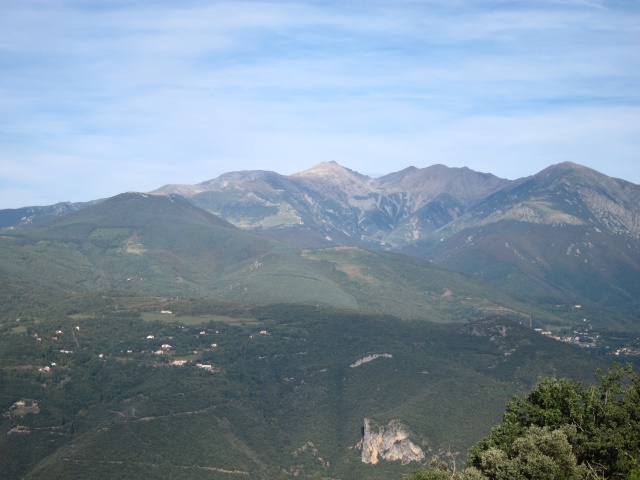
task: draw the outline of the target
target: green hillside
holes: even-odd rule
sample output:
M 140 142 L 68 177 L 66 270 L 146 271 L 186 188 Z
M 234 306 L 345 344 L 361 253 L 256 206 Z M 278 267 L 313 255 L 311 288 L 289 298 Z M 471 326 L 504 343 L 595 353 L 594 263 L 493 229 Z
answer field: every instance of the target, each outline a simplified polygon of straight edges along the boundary
M 508 296 L 487 283 L 469 276 L 441 268 L 426 260 L 385 252 L 373 252 L 353 247 L 338 247 L 303 251 L 303 256 L 317 261 L 325 274 L 351 295 L 358 300 L 358 309 L 388 313 L 407 319 L 425 319 L 438 322 L 464 322 L 497 314 L 514 321 L 529 324 L 531 314 L 539 325 L 551 324 L 569 326 L 573 321 L 535 302 L 522 302 Z
M 596 229 L 573 225 L 540 225 L 517 222 L 500 221 L 493 224 L 491 229 L 482 227 L 467 229 L 437 244 L 424 244 L 409 252 L 433 258 L 438 265 L 482 279 L 510 297 L 531 305 L 580 304 L 591 311 L 589 317 L 603 328 L 638 331 L 638 293 L 640 289 L 639 241 L 627 237 L 606 235 Z
M 62 290 L 82 292 L 115 290 L 125 292 L 185 298 L 205 297 L 254 304 L 290 303 L 328 306 L 388 314 L 407 319 L 424 319 L 440 322 L 462 322 L 498 313 L 526 323 L 532 314 L 538 325 L 570 326 L 573 322 L 551 309 L 539 307 L 535 302 L 521 303 L 475 279 L 436 267 L 430 262 L 394 254 L 344 247 L 300 251 L 257 233 L 241 230 L 194 206 L 181 197 L 129 193 L 117 196 L 46 225 L 20 231 L 0 237 L 0 280 L 8 284 L 27 284 Z
M 132 193 L 118 196 L 42 227 L 23 230 L 13 236 L 6 235 L 1 238 L 0 275 L 11 282 L 26 282 L 54 288 L 88 291 L 95 290 L 116 290 L 168 296 L 222 296 L 252 301 L 307 301 L 349 306 L 354 302 L 323 278 L 315 282 L 317 275 L 305 265 L 309 262 L 300 258 L 297 251 L 278 242 L 257 234 L 240 230 L 187 202 L 179 196 L 154 196 Z M 260 267 L 260 287 L 249 293 L 237 281 L 252 283 L 252 271 Z M 309 287 L 294 279 L 304 275 L 313 285 Z
M 262 478 L 287 478 L 297 472 L 299 478 L 385 478 L 415 469 L 417 465 L 386 461 L 376 465 L 362 464 L 357 446 L 364 417 L 383 422 L 398 419 L 410 428 L 417 443 L 431 456 L 446 448 L 463 451 L 495 425 L 512 394 L 526 392 L 542 374 L 588 379 L 596 367 L 607 364 L 579 349 L 546 338 L 512 322 L 495 318 L 461 325 L 402 321 L 392 317 L 305 306 L 252 307 L 215 302 L 189 302 L 137 296 L 81 296 L 76 303 L 87 310 L 70 309 L 67 298 L 51 295 L 41 318 L 4 318 L 0 335 L 1 470 L 5 478 Z M 174 313 L 160 314 L 164 321 L 145 321 L 163 308 Z M 374 354 L 384 355 L 354 367 L 357 361 Z M 172 365 L 175 360 L 187 360 L 183 365 Z M 209 371 L 196 364 L 212 365 Z

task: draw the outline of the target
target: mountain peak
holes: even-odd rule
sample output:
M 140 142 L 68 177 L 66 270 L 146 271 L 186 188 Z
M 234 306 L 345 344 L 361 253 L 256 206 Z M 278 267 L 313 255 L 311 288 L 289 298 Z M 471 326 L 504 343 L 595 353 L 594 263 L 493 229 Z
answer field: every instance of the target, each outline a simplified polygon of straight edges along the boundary
M 568 172 L 579 171 L 587 171 L 592 170 L 587 167 L 569 161 L 565 161 L 560 163 L 551 165 L 538 173 L 537 175 L 540 175 L 548 173 L 560 174 Z
M 549 185 L 556 182 L 585 182 L 593 186 L 598 185 L 606 185 L 606 189 L 615 188 L 613 184 L 629 184 L 626 181 L 612 178 L 588 167 L 567 161 L 561 163 L 552 165 L 529 178 L 533 178 L 541 181 L 543 185 Z
M 333 179 L 343 177 L 356 177 L 362 180 L 370 179 L 368 177 L 345 167 L 334 161 L 328 161 L 326 162 L 322 162 L 302 172 L 291 175 L 294 177 L 324 177 L 328 179 Z
M 366 176 L 342 166 L 334 161 L 329 161 L 320 163 L 309 169 L 302 172 L 291 175 L 290 178 L 294 180 L 300 180 L 306 183 L 311 182 L 322 183 L 332 189 L 337 189 L 348 196 L 359 195 L 364 195 L 370 192 L 374 181 L 371 177 Z
M 430 201 L 437 196 L 445 193 L 453 196 L 467 204 L 472 203 L 501 188 L 510 182 L 493 175 L 477 172 L 466 167 L 454 168 L 439 164 L 423 168 L 410 167 L 403 170 L 381 177 L 377 181 L 378 186 L 388 192 L 410 192 L 423 201 Z

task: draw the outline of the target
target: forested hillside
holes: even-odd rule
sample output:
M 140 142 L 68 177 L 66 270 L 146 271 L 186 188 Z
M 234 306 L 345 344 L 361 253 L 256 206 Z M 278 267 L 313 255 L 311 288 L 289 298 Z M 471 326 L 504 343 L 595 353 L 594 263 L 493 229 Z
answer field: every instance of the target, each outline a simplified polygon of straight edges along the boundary
M 608 364 L 576 347 L 557 342 L 509 321 L 496 318 L 461 325 L 403 321 L 393 317 L 303 306 L 254 307 L 207 301 L 188 301 L 117 294 L 75 294 L 73 298 L 50 291 L 23 291 L 12 296 L 12 313 L 4 312 L 0 340 L 1 441 L 3 478 L 231 478 L 246 475 L 252 478 L 316 478 L 388 478 L 415 470 L 416 464 L 393 461 L 363 464 L 359 447 L 365 417 L 383 425 L 393 420 L 401 423 L 428 459 L 448 449 L 463 452 L 498 423 L 505 404 L 515 394 L 525 395 L 540 375 L 559 375 L 588 380 L 596 367 Z M 41 305 L 33 305 L 32 298 L 41 298 Z

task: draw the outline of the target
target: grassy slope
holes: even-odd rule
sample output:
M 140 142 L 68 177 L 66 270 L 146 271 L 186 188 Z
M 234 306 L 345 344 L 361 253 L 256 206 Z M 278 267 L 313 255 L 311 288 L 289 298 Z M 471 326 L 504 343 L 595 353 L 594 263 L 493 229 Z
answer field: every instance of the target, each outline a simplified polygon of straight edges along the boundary
M 640 265 L 637 240 L 621 237 L 607 236 L 591 228 L 569 225 L 542 225 L 512 222 L 499 222 L 488 228 L 467 229 L 437 244 L 425 244 L 414 249 L 409 253 L 430 257 L 439 265 L 483 279 L 506 295 L 528 304 L 539 305 L 547 310 L 555 304 L 581 304 L 590 309 L 590 317 L 601 329 L 623 329 L 638 331 L 638 292 L 640 288 Z
M 411 257 L 389 253 L 371 252 L 357 248 L 339 247 L 304 251 L 303 256 L 317 260 L 326 275 L 337 283 L 357 300 L 359 309 L 392 314 L 407 319 L 425 319 L 438 322 L 464 322 L 496 314 L 510 318 L 517 322 L 528 324 L 530 313 L 537 326 L 549 324 L 560 325 L 569 325 L 572 321 L 556 309 L 525 297 L 521 300 L 514 299 L 483 280 L 443 269 L 427 261 Z
M 354 308 L 356 302 L 330 281 L 318 275 L 305 259 L 300 258 L 297 251 L 269 238 L 237 229 L 178 198 L 123 194 L 46 226 L 20 232 L 18 236 L 0 237 L 0 278 L 5 282 L 26 282 L 51 287 L 88 291 L 112 289 L 169 296 L 215 296 L 259 303 L 278 301 L 321 303 Z
M 517 302 L 474 279 L 437 268 L 428 262 L 398 255 L 369 252 L 354 248 L 320 249 L 301 253 L 272 239 L 235 228 L 216 217 L 195 207 L 179 197 L 148 196 L 140 194 L 123 194 L 47 225 L 0 238 L 0 281 L 13 284 L 20 283 L 76 291 L 97 291 L 110 290 L 176 297 L 208 297 L 255 304 L 298 303 L 356 309 L 391 314 L 404 318 L 418 318 L 444 322 L 466 321 L 493 313 L 509 314 L 521 322 L 532 312 L 537 319 L 548 318 L 558 324 L 563 324 L 553 312 Z

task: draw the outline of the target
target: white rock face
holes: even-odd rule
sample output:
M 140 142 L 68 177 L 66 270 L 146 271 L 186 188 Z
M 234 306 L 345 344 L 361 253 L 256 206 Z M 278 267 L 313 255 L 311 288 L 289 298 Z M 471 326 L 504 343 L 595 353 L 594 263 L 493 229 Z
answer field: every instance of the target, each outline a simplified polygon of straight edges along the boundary
M 367 363 L 378 358 L 393 358 L 393 354 L 384 353 L 382 354 L 374 354 L 366 356 L 358 360 L 349 366 L 352 368 L 355 368 L 365 363 Z
M 371 419 L 364 418 L 364 435 L 362 441 L 362 454 L 361 459 L 363 463 L 377 464 L 380 460 L 393 461 L 399 460 L 404 464 L 414 461 L 419 462 L 423 461 L 425 457 L 423 450 L 409 439 L 409 433 L 407 427 L 397 420 L 392 420 L 385 426 L 376 425 Z

